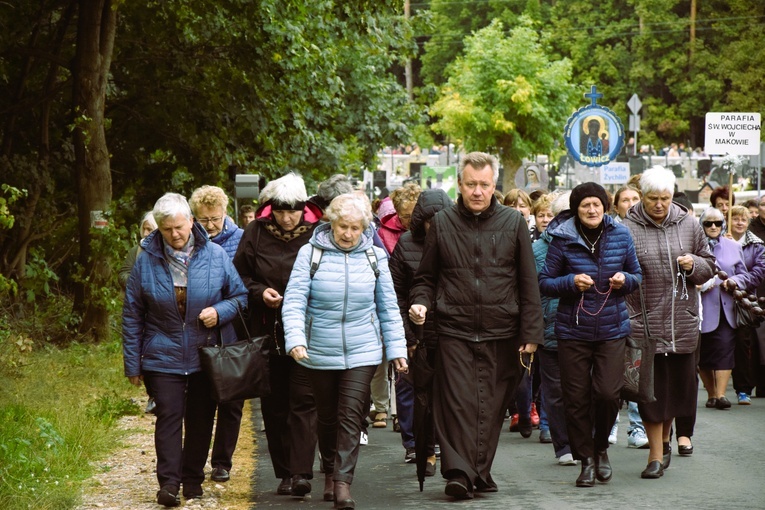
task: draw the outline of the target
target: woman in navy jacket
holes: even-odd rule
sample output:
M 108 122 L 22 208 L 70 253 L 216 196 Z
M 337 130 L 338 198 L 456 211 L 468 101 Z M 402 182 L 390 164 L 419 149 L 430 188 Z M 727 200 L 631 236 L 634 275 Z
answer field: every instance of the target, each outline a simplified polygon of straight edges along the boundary
M 156 502 L 168 507 L 177 506 L 179 485 L 183 484 L 183 494 L 186 499 L 201 497 L 204 468 L 210 443 L 216 404 L 211 396 L 208 378 L 201 368 L 198 352 L 200 346 L 220 340 L 224 343 L 234 342 L 236 338 L 231 322 L 246 304 L 247 291 L 224 249 L 210 242 L 204 228 L 193 220 L 191 211 L 185 198 L 179 194 L 167 193 L 156 202 L 153 213 L 159 227 L 142 242 L 144 253 L 136 262 L 129 278 L 123 310 L 123 353 L 125 374 L 132 384 L 139 385 L 143 378 L 152 389 L 156 403 L 155 445 L 157 456 L 156 472 L 160 487 Z
M 556 218 L 557 225 L 547 230 L 552 237 L 543 271 L 539 273 L 540 289 L 543 295 L 560 298 L 556 317 L 555 332 L 557 336 L 566 424 L 574 458 L 582 461 L 582 470 L 576 482 L 577 487 L 593 487 L 596 478 L 603 483 L 610 481 L 612 472 L 607 453 L 609 433 L 618 413 L 619 393 L 622 385 L 625 341 L 631 330 L 624 296 L 638 289 L 642 276 L 630 231 L 603 213 L 609 209 L 609 201 L 604 189 L 592 182 L 579 185 L 571 192 L 569 212 L 564 212 Z

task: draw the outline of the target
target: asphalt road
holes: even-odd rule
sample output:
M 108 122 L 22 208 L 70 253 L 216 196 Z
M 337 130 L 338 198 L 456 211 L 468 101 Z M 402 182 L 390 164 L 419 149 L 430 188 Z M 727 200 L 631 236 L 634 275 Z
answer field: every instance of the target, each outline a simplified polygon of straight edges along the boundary
M 627 411 L 622 409 L 618 444 L 610 446 L 609 455 L 614 471 L 613 479 L 607 484 L 598 484 L 593 488 L 576 488 L 574 482 L 580 471 L 579 467 L 558 465 L 551 445 L 538 443 L 538 430 L 528 440 L 504 428 L 492 473 L 500 491 L 492 494 L 477 494 L 473 500 L 454 502 L 443 493 L 444 481 L 439 475 L 426 479 L 423 493 L 419 491 L 414 465 L 403 463 L 404 452 L 399 435 L 388 429 L 370 429 L 369 445 L 362 447 L 351 492 L 359 509 L 438 508 L 448 507 L 486 509 L 618 509 L 622 508 L 691 509 L 765 509 L 765 441 L 760 434 L 765 433 L 765 398 L 752 399 L 751 406 L 736 406 L 733 390 L 729 388 L 728 397 L 734 404 L 730 410 L 705 409 L 706 393 L 700 389 L 698 416 L 693 442 L 695 451 L 691 457 L 679 457 L 674 443 L 671 466 L 659 480 L 642 480 L 639 473 L 646 467 L 648 451 L 627 448 Z M 265 433 L 258 432 L 254 508 L 332 509 L 332 503 L 322 501 L 323 475 L 315 470 L 314 495 L 303 499 L 275 495 L 278 480 L 274 477 L 267 451 Z

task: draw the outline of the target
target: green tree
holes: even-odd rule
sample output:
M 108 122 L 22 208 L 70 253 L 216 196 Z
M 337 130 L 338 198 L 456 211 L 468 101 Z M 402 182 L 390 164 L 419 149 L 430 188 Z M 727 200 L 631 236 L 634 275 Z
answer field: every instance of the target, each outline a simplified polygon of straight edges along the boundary
M 549 153 L 562 134 L 562 127 L 574 108 L 575 89 L 571 84 L 571 63 L 566 59 L 551 61 L 534 30 L 525 26 L 516 27 L 509 37 L 505 37 L 502 22 L 495 21 L 467 39 L 464 57 L 458 57 L 451 69 L 449 78 L 431 112 L 438 120 L 433 128 L 437 131 L 461 140 L 467 150 L 493 150 L 499 153 L 505 170 L 504 189 L 512 187 L 512 174 L 520 165 L 523 158 L 533 154 Z

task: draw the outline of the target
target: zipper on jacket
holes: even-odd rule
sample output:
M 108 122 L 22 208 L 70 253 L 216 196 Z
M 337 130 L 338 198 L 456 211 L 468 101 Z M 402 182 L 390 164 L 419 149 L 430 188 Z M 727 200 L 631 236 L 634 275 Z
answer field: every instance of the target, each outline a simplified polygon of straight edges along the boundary
M 479 273 L 480 267 L 480 223 L 477 216 L 474 219 L 475 226 L 474 235 L 474 263 L 475 285 L 476 312 L 474 314 L 474 340 L 477 342 L 481 339 L 479 334 L 481 321 L 481 302 L 480 298 L 481 294 Z
M 370 314 L 371 323 L 378 341 L 378 345 L 382 346 L 382 339 L 375 322 L 375 316 L 374 312 Z
M 664 235 L 666 244 L 669 264 L 671 278 L 673 279 L 673 284 L 672 301 L 670 322 L 671 332 L 671 347 L 673 352 L 676 352 L 675 339 L 675 312 L 677 285 L 677 279 L 672 262 L 672 258 L 671 249 L 666 229 L 662 227 L 662 231 Z M 679 264 L 678 269 L 679 271 Z
M 345 252 L 345 286 L 343 310 L 341 325 L 341 330 L 343 350 L 343 355 L 346 369 L 350 369 L 347 352 L 347 347 L 345 331 L 345 326 L 347 311 L 349 286 L 348 282 L 349 276 L 349 254 Z

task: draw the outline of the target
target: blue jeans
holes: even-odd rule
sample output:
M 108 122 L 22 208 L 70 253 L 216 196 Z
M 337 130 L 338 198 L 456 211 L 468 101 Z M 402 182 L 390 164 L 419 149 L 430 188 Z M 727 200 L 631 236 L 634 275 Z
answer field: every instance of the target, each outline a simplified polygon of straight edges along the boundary
M 628 402 L 628 413 L 629 423 L 628 434 L 631 434 L 634 430 L 641 429 L 645 434 L 645 429 L 638 408 L 638 404 L 635 402 Z
M 411 378 L 411 374 L 397 374 L 395 383 L 396 393 L 395 391 L 397 415 L 402 441 L 404 448 L 414 448 L 415 446 L 413 415 L 414 413 L 414 387 Z

